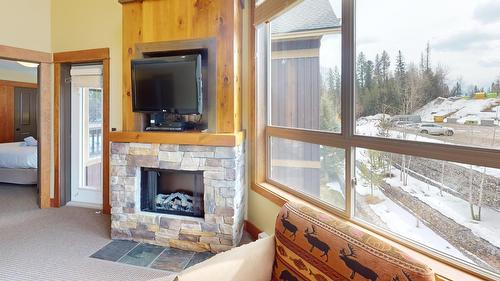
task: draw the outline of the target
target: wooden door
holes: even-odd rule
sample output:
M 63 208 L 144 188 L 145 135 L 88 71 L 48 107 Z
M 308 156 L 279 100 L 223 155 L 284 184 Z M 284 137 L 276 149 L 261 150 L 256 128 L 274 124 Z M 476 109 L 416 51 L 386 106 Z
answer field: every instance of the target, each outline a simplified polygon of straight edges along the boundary
M 37 89 L 29 88 L 22 88 L 16 87 L 14 91 L 15 102 L 14 107 L 14 125 L 15 123 L 14 140 L 17 141 L 21 141 L 25 138 L 31 136 L 37 139 Z
M 14 141 L 14 86 L 0 86 L 0 143 L 10 142 Z

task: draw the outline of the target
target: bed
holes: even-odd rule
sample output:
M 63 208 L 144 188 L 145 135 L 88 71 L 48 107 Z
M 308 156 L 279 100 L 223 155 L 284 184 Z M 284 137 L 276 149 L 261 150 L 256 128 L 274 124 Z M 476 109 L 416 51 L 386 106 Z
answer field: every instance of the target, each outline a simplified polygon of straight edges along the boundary
M 38 165 L 37 156 L 37 146 L 27 146 L 25 142 L 14 142 L 10 143 L 0 143 L 0 182 L 19 184 L 37 184 L 37 169 Z

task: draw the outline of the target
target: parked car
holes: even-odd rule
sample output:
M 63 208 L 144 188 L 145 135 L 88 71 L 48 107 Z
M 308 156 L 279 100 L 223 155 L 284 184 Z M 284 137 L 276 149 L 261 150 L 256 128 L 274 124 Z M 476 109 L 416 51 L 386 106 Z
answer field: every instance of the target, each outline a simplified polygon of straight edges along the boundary
M 440 135 L 451 136 L 454 134 L 454 130 L 452 128 L 430 123 L 422 123 L 424 124 L 420 124 L 418 128 L 418 132 L 423 134 Z

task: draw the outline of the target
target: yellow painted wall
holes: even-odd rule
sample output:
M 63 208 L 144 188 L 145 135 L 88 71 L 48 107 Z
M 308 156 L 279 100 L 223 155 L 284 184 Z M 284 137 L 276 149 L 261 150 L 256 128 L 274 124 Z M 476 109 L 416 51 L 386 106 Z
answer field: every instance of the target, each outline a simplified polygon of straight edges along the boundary
M 50 6 L 51 0 L 0 0 L 0 45 L 4 45 L 47 52 L 51 52 L 51 11 Z
M 280 207 L 257 193 L 248 188 L 247 197 L 247 216 L 245 218 L 261 230 L 270 234 L 274 233 L 274 226 L 276 217 L 280 209 Z M 243 38 L 242 47 L 242 77 L 249 77 L 250 73 L 249 56 L 249 49 L 244 46 L 248 46 L 249 42 L 248 38 L 250 26 L 250 17 L 248 7 L 243 12 Z M 242 125 L 244 130 L 249 131 L 249 95 L 251 79 L 247 78 L 242 80 Z M 247 154 L 246 174 L 250 176 L 248 168 L 250 163 L 250 154 Z M 249 0 L 246 0 L 245 7 L 250 5 Z M 250 152 L 247 140 L 247 153 Z M 247 177 L 248 184 L 250 181 L 249 177 Z
M 122 7 L 117 0 L 52 0 L 52 52 L 57 52 L 78 50 L 100 48 L 110 48 L 110 127 L 120 130 L 122 126 L 121 116 L 122 72 Z

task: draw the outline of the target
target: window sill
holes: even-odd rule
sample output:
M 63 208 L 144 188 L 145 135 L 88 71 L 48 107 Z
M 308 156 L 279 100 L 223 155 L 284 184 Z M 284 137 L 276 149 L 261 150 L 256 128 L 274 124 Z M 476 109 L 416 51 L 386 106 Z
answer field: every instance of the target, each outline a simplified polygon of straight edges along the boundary
M 457 268 L 414 250 L 373 232 L 365 228 L 365 231 L 378 238 L 389 243 L 402 250 L 424 263 L 433 269 L 436 274 L 436 281 L 459 281 L 463 280 L 474 281 L 488 280 L 476 276 L 461 270 Z M 258 183 L 252 182 L 251 186 L 253 191 L 261 195 L 267 199 L 280 206 L 284 205 L 288 201 L 292 201 L 301 203 L 319 211 L 332 213 L 325 210 L 279 188 L 266 182 Z M 349 221 L 361 227 L 364 227 L 351 220 Z M 331 214 L 336 216 L 336 214 Z

